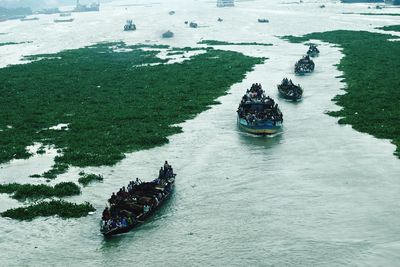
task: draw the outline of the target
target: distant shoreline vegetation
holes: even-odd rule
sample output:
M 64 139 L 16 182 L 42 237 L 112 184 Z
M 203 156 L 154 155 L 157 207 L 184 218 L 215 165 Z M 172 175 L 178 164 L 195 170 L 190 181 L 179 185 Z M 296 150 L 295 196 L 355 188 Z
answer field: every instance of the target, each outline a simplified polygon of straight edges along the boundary
M 400 32 L 400 25 L 391 25 L 389 26 L 379 27 L 375 29 L 380 29 L 386 31 L 393 31 Z
M 0 43 L 0 47 L 2 46 L 15 45 L 27 43 L 32 43 L 32 41 L 27 41 L 25 42 L 8 42 Z
M 352 14 L 359 15 L 376 16 L 400 16 L 400 13 L 357 13 L 349 12 L 345 12 L 341 14 Z
M 239 43 L 223 41 L 213 40 L 203 40 L 197 43 L 198 44 L 204 44 L 212 46 L 232 45 L 245 46 L 273 46 L 273 44 L 266 43 L 248 42 L 239 42 Z
M 400 67 L 400 62 L 395 55 L 400 55 L 400 42 L 388 41 L 399 37 L 387 34 L 374 33 L 365 31 L 338 30 L 334 31 L 308 34 L 301 37 L 291 36 L 285 36 L 280 38 L 296 43 L 300 43 L 314 39 L 338 45 L 342 48 L 344 56 L 340 62 L 338 69 L 344 72 L 344 80 L 348 86 L 345 88 L 346 94 L 337 96 L 332 100 L 344 108 L 339 111 L 329 112 L 330 115 L 340 117 L 339 124 L 350 124 L 356 130 L 361 132 L 368 133 L 378 138 L 390 139 L 397 148 L 395 153 L 400 159 L 400 126 L 399 122 L 400 114 L 400 110 L 398 106 L 400 99 L 400 89 L 399 91 L 400 77 L 398 74 Z

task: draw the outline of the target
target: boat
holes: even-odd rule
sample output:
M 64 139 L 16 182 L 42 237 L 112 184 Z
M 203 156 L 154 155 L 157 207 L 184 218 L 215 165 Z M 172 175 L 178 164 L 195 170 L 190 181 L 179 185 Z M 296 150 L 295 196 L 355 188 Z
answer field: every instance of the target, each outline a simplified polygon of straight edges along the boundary
M 100 231 L 105 237 L 109 237 L 128 232 L 142 224 L 156 212 L 170 197 L 174 190 L 176 173 L 175 175 L 171 166 L 166 162 L 163 169 L 161 168 L 158 178 L 157 178 L 150 182 L 143 182 L 136 177 L 136 181 L 131 181 L 125 190 L 125 187 L 121 188 L 117 194 L 113 194 L 109 200 L 110 207 L 106 207 L 103 213 L 101 221 Z
M 56 23 L 71 22 L 75 20 L 72 18 L 68 19 L 55 19 L 54 22 Z
M 314 57 L 318 56 L 320 52 L 316 45 L 314 44 L 310 44 L 309 48 L 307 52 L 307 55 L 311 56 L 309 57 Z
M 268 96 L 266 97 L 260 84 L 253 84 L 243 97 L 237 111 L 237 123 L 239 128 L 245 132 L 258 135 L 268 135 L 277 133 L 281 130 L 283 121 L 283 115 L 274 100 Z
M 234 7 L 235 5 L 234 0 L 217 0 L 217 7 Z
M 65 12 L 64 13 L 60 13 L 59 16 L 62 17 L 70 17 L 71 15 L 71 13 Z
M 308 55 L 306 55 L 295 64 L 295 66 L 294 70 L 296 74 L 301 75 L 313 72 L 315 67 L 315 64 Z
M 24 21 L 35 21 L 40 19 L 37 17 L 33 17 L 31 18 L 22 18 L 19 20 Z
M 277 86 L 280 96 L 284 98 L 289 100 L 296 101 L 300 100 L 302 98 L 303 90 L 300 85 L 296 85 L 291 81 L 286 78 L 284 79 L 283 79 L 282 83 L 278 85 Z
M 125 25 L 124 26 L 124 31 L 135 31 L 136 29 L 136 25 L 134 24 L 132 20 L 127 20 Z
M 269 20 L 265 18 L 261 18 L 257 20 L 259 21 L 257 22 L 262 23 L 269 23 Z
M 171 11 L 167 14 L 172 15 L 176 14 L 175 13 L 175 11 Z
M 189 27 L 193 28 L 197 28 L 198 26 L 198 24 L 194 22 L 190 22 Z
M 219 17 L 217 21 L 220 22 L 224 21 L 223 20 L 223 19 Z
M 162 36 L 162 38 L 172 38 L 174 35 L 174 33 L 168 30 L 168 31 L 163 33 Z

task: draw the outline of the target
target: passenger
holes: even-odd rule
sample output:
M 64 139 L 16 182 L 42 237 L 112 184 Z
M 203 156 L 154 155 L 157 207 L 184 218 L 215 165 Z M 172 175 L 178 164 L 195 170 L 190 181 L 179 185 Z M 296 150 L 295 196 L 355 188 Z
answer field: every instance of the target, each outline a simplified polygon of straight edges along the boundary
M 159 173 L 159 177 L 157 178 L 162 179 L 164 176 L 164 171 L 163 167 L 161 167 Z

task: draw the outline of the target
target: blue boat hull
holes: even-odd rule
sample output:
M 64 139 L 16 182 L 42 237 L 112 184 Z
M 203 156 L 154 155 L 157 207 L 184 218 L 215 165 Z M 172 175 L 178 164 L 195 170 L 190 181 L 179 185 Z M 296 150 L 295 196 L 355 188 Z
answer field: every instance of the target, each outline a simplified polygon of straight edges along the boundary
M 270 120 L 266 121 L 263 122 L 256 125 L 249 124 L 245 119 L 241 118 L 238 117 L 238 125 L 240 129 L 246 132 L 258 135 L 268 135 L 277 133 L 282 127 L 282 123 L 280 122 L 276 122 L 274 126 L 274 122 Z

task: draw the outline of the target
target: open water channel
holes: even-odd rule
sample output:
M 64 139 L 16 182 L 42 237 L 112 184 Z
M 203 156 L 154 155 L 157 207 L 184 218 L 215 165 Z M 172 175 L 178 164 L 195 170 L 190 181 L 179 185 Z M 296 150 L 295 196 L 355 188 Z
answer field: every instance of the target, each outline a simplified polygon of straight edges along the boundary
M 368 12 L 368 4 L 346 5 L 325 1 L 326 8 L 320 9 L 317 2 L 289 3 L 274 0 L 237 2 L 234 8 L 216 8 L 214 1 L 159 1 L 152 3 L 141 1 L 121 1 L 103 6 L 99 13 L 73 14 L 74 23 L 53 24 L 55 16 L 40 16 L 41 20 L 28 22 L 14 21 L 0 23 L 0 32 L 9 33 L 0 37 L 0 41 L 33 41 L 22 45 L 0 47 L 0 66 L 17 63 L 21 55 L 55 52 L 65 49 L 76 48 L 102 41 L 124 40 L 129 43 L 142 43 L 146 40 L 178 46 L 193 46 L 201 39 L 272 43 L 274 46 L 226 46 L 218 48 L 239 51 L 247 55 L 269 57 L 265 64 L 257 65 L 241 83 L 233 85 L 228 94 L 218 99 L 221 103 L 182 124 L 183 133 L 172 136 L 168 145 L 130 154 L 116 166 L 86 169 L 105 176 L 104 183 L 95 183 L 83 189 L 82 195 L 67 199 L 73 202 L 89 201 L 97 208 L 96 213 L 80 219 L 39 218 L 29 222 L 20 222 L 0 217 L 0 266 L 268 266 L 395 266 L 400 260 L 400 161 L 392 154 L 395 148 L 389 141 L 377 139 L 355 131 L 349 126 L 342 126 L 324 112 L 338 109 L 331 100 L 345 86 L 337 76 L 341 75 L 335 66 L 342 56 L 339 48 L 320 43 L 321 55 L 315 61 L 317 70 L 310 76 L 294 77 L 293 66 L 308 48 L 301 44 L 289 44 L 275 36 L 339 29 L 373 30 L 378 26 L 398 24 L 396 17 L 347 15 L 342 12 Z M 106 241 L 99 233 L 99 218 L 109 195 L 135 177 L 151 180 L 165 159 L 169 160 L 177 173 L 176 190 L 172 198 L 150 222 L 127 234 Z M 236 125 L 236 108 L 245 90 L 254 82 L 260 82 L 269 95 L 277 100 L 284 115 L 284 131 L 275 137 L 256 137 L 239 132 Z M 0 165 L 1 182 L 32 182 L 28 175 L 50 169 L 54 153 Z M 276 86 L 286 76 L 301 84 L 305 91 L 303 101 L 295 104 L 278 99 Z M 0 195 L 0 212 L 21 204 L 5 195 Z M 60 176 L 54 182 L 77 180 L 79 168 L 71 168 L 68 173 Z M 128 18 L 133 18 L 139 30 L 131 33 L 122 32 L 123 25 Z M 175 38 L 161 41 L 160 34 L 169 29 L 175 32 Z M 184 20 L 195 21 L 202 27 L 191 29 L 183 24 Z M 257 24 L 259 17 L 269 18 L 270 24 Z M 168 15 L 169 10 L 176 10 L 175 16 Z M 397 9 L 383 10 L 394 14 Z M 222 23 L 217 22 L 218 17 L 225 19 Z

